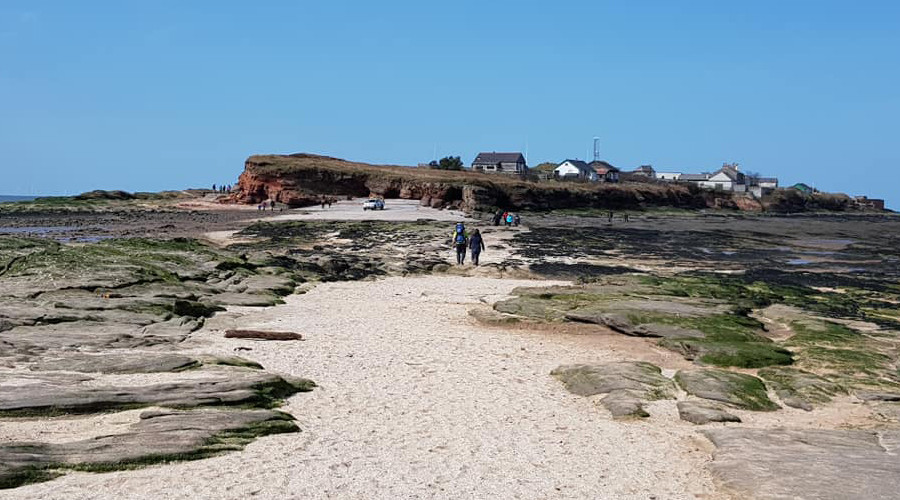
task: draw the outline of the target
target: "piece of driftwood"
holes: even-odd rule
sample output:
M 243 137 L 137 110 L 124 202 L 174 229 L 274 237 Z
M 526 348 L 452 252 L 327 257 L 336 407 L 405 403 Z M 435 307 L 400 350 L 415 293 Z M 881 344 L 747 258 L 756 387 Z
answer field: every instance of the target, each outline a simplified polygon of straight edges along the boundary
M 225 334 L 225 338 L 255 339 L 260 340 L 275 340 L 279 341 L 296 340 L 302 340 L 302 335 L 297 333 L 289 332 L 260 331 L 254 330 L 227 330 Z

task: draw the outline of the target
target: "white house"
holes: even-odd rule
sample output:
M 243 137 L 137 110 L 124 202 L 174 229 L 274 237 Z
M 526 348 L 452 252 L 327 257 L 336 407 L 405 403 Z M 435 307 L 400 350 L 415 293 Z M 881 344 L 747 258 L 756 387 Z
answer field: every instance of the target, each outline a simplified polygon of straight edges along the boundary
M 699 181 L 698 184 L 703 188 L 727 191 L 740 192 L 746 192 L 747 188 L 745 180 L 745 176 L 736 166 L 728 165 L 724 165 L 721 169 L 710 176 L 707 180 Z
M 656 179 L 662 181 L 671 182 L 675 182 L 680 180 L 682 173 L 678 172 L 656 172 Z
M 561 179 L 583 179 L 591 181 L 598 181 L 598 176 L 595 170 L 589 166 L 584 161 L 578 160 L 572 160 L 568 159 L 559 164 L 554 171 L 557 177 Z

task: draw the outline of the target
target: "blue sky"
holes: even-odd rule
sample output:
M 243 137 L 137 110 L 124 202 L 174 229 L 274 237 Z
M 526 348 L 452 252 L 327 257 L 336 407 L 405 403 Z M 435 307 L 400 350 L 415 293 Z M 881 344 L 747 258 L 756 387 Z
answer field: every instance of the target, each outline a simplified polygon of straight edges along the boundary
M 593 136 L 601 137 L 603 158 L 626 170 L 648 162 L 659 170 L 710 171 L 727 161 L 738 161 L 745 170 L 779 177 L 783 185 L 803 181 L 822 189 L 887 198 L 890 206 L 900 207 L 900 1 L 592 1 L 316 2 L 294 1 L 71 1 L 5 0 L 0 4 L 0 148 L 5 194 L 70 194 L 92 189 L 163 190 L 235 181 L 248 154 L 311 152 L 376 163 L 414 164 L 452 153 L 470 163 L 477 151 L 527 150 L 529 163 L 588 157 Z

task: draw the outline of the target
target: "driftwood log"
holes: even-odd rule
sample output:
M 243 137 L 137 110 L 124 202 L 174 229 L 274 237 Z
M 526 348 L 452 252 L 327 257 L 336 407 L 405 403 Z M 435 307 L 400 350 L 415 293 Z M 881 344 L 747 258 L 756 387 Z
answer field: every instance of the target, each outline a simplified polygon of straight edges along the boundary
M 279 341 L 296 340 L 302 340 L 302 335 L 298 333 L 288 332 L 259 331 L 257 330 L 227 330 L 225 334 L 225 338 L 255 339 L 260 340 L 275 340 Z

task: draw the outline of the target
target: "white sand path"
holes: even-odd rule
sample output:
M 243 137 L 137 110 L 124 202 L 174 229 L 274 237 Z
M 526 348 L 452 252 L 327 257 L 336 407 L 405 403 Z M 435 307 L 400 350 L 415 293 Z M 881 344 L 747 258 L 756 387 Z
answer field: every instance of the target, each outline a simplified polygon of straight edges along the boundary
M 253 347 L 242 355 L 261 363 L 270 371 L 312 378 L 322 386 L 312 392 L 292 397 L 285 409 L 296 416 L 303 433 L 264 437 L 240 452 L 204 460 L 102 474 L 74 473 L 50 482 L 3 491 L 4 499 L 60 498 L 69 500 L 94 498 L 165 499 L 234 498 L 347 499 L 448 498 L 498 499 L 527 498 L 720 498 L 706 469 L 709 453 L 691 425 L 676 420 L 672 401 L 650 404 L 651 419 L 637 422 L 614 421 L 594 400 L 570 395 L 548 372 L 559 364 L 617 359 L 618 355 L 606 349 L 585 347 L 584 338 L 487 329 L 468 318 L 467 308 L 502 298 L 515 287 L 545 283 L 469 277 L 430 276 L 321 284 L 307 294 L 289 297 L 285 305 L 266 309 L 236 308 L 213 321 L 191 341 L 196 351 L 230 354 L 237 345 Z M 255 342 L 226 339 L 215 329 L 232 325 L 298 331 L 308 336 L 303 342 Z

